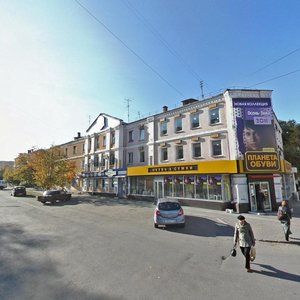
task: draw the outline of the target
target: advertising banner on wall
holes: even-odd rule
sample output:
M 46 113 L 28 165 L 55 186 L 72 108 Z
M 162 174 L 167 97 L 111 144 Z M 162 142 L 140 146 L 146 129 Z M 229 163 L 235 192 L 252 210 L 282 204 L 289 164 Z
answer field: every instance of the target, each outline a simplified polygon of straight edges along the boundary
M 260 151 L 274 149 L 276 152 L 276 141 L 272 107 L 270 98 L 233 98 L 233 105 L 236 118 L 237 132 L 236 131 L 238 142 L 239 152 L 243 154 L 248 151 Z

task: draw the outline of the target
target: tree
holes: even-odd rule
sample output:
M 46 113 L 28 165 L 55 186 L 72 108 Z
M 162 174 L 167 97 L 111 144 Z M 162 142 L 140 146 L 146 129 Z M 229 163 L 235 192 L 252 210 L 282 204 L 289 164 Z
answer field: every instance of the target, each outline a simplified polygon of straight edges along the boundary
M 20 182 L 16 175 L 15 168 L 13 167 L 6 167 L 4 170 L 3 177 L 7 182 L 13 184 L 13 185 L 17 185 Z
M 297 167 L 299 176 L 300 174 L 300 124 L 299 124 L 294 120 L 290 120 L 288 121 L 279 121 L 279 123 L 282 129 L 282 137 L 283 141 L 284 155 L 285 159 L 291 163 L 294 167 Z
M 30 163 L 34 171 L 34 175 L 35 183 L 39 186 L 43 188 L 48 189 L 52 188 L 56 186 L 62 187 L 70 183 L 71 183 L 72 179 L 76 176 L 76 172 L 75 165 L 73 164 L 64 157 L 60 155 L 59 149 L 55 147 L 45 150 L 41 149 L 31 153 Z
M 22 153 L 24 154 L 19 154 L 15 161 L 15 168 L 13 173 L 14 177 L 14 181 L 18 181 L 28 185 L 34 185 L 34 171 L 31 164 L 30 159 L 31 161 L 31 154 L 29 153 Z

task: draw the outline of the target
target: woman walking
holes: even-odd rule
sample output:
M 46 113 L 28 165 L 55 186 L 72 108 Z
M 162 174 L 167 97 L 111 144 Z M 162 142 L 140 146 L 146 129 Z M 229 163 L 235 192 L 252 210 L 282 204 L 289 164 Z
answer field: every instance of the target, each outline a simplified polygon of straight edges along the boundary
M 238 221 L 235 226 L 234 239 L 234 247 L 236 247 L 238 243 L 241 250 L 241 251 L 245 258 L 245 267 L 247 272 L 252 272 L 251 268 L 250 267 L 250 252 L 252 245 L 254 248 L 255 244 L 255 240 L 253 232 L 251 226 L 248 222 L 246 222 L 245 218 L 242 214 L 237 217 Z
M 281 206 L 279 206 L 277 214 L 278 220 L 281 222 L 283 229 L 286 241 L 289 241 L 289 236 L 291 233 L 290 228 L 292 216 L 291 208 L 290 210 L 287 200 L 283 200 Z

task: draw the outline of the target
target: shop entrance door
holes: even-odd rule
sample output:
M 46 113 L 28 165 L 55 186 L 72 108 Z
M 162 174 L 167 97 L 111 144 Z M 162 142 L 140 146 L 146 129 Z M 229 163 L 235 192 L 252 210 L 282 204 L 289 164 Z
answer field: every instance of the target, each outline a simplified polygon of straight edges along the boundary
M 270 193 L 269 182 L 251 182 L 249 183 L 249 187 L 250 201 L 251 211 L 257 212 L 258 211 L 271 211 L 271 200 Z M 260 198 L 262 203 L 262 205 L 260 205 L 260 204 Z M 259 194 L 262 193 L 261 195 Z
M 163 189 L 163 178 L 156 178 L 154 181 L 154 193 L 155 199 L 158 199 L 163 197 L 164 196 Z

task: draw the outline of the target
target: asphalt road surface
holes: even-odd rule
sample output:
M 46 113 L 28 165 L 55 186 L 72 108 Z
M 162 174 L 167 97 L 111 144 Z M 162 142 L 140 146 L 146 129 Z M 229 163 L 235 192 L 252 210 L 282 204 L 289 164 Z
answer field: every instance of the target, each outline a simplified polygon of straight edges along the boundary
M 42 300 L 47 299 L 106 299 L 110 300 L 115 299 L 204 299 L 240 299 L 300 299 L 300 240 L 299 219 L 293 219 L 293 240 L 289 243 L 283 242 L 283 235 L 276 219 L 272 216 L 245 216 L 254 229 L 257 240 L 257 259 L 252 266 L 255 272 L 250 274 L 245 272 L 243 256 L 239 253 L 235 258 L 228 256 L 232 246 L 233 226 L 236 221 L 236 215 L 223 212 L 184 207 L 187 218 L 186 228 L 157 229 L 153 228 L 153 204 L 148 202 L 98 198 L 94 196 L 75 196 L 71 201 L 46 207 L 31 197 L 21 198 L 11 197 L 8 190 L 0 191 L 0 299 Z

